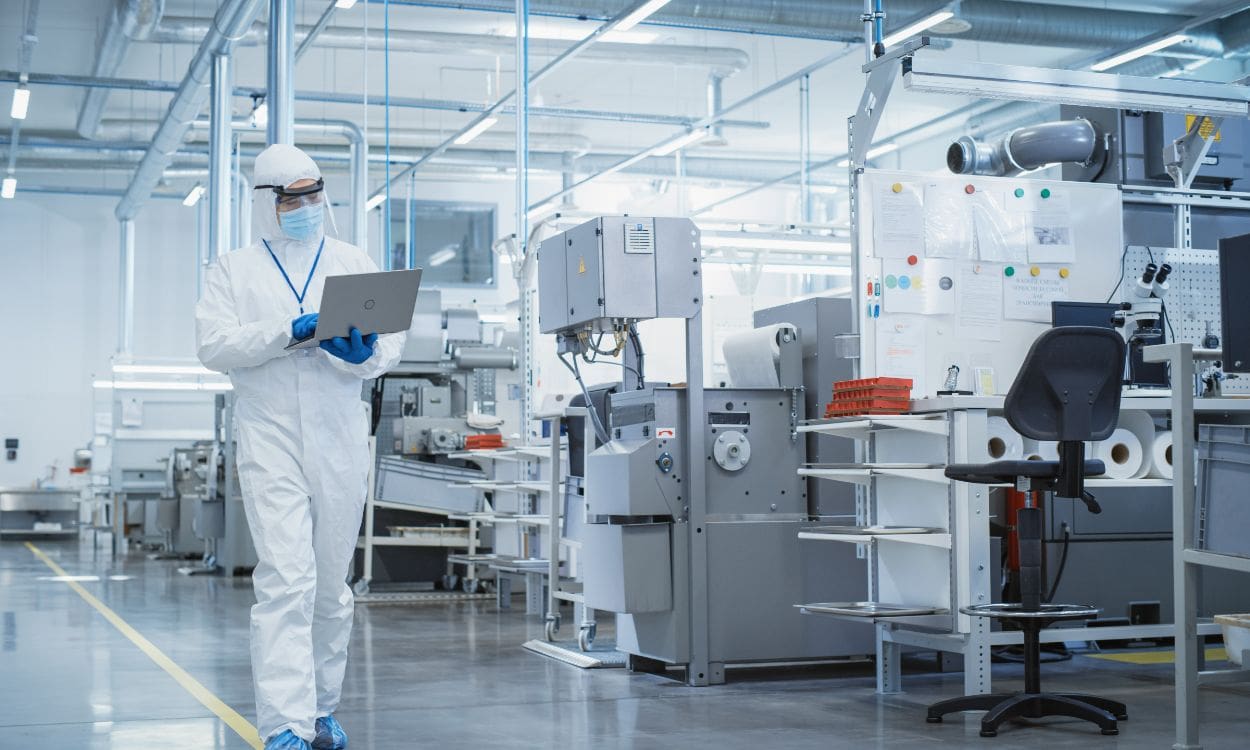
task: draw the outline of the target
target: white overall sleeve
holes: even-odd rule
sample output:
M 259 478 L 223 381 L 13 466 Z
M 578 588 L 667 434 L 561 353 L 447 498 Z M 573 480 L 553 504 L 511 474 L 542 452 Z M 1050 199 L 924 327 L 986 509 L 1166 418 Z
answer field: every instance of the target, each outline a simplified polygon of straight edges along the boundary
M 236 310 L 228 272 L 220 260 L 209 267 L 206 274 L 203 293 L 196 307 L 197 354 L 201 363 L 208 369 L 224 373 L 233 368 L 257 366 L 271 359 L 285 354 L 285 346 L 291 341 L 290 320 L 278 319 L 240 324 Z

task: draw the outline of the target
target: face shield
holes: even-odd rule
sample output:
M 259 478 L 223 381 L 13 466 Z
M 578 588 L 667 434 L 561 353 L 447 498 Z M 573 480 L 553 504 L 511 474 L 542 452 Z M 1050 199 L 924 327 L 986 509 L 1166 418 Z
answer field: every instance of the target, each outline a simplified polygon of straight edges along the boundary
M 252 219 L 254 236 L 272 243 L 293 240 L 284 230 L 282 218 L 285 213 L 289 219 L 304 218 L 302 214 L 320 211 L 323 215 L 322 225 L 326 235 L 337 236 L 336 224 L 320 170 L 312 159 L 300 149 L 286 144 L 276 144 L 267 148 L 257 156 L 254 169 Z M 294 241 L 316 241 L 320 235 L 317 231 L 317 237 Z

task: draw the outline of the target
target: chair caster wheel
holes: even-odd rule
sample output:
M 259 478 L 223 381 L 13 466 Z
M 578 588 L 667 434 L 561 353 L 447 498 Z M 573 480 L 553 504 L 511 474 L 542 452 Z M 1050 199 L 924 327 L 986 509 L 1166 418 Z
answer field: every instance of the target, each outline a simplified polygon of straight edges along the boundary
M 979 736 L 988 738 L 997 736 L 997 731 L 993 729 L 982 729 Z
M 1102 735 L 1109 736 L 1119 735 L 1119 729 L 1102 729 L 1101 731 Z
M 1121 714 L 1117 715 L 1116 716 L 1117 721 L 1126 721 L 1128 720 L 1128 716 L 1125 712 L 1125 714 Z
M 936 724 L 943 723 L 943 717 L 939 716 L 930 715 L 926 717 L 926 722 L 932 724 Z

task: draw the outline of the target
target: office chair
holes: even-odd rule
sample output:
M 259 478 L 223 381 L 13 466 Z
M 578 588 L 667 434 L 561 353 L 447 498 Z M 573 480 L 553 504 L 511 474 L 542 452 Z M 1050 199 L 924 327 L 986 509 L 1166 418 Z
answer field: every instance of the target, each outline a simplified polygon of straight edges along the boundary
M 944 474 L 955 481 L 983 484 L 1010 484 L 1026 494 L 1026 507 L 1018 511 L 1017 526 L 1021 603 L 995 603 L 960 608 L 964 614 L 1015 624 L 1023 633 L 1025 688 L 1022 693 L 970 695 L 943 701 L 927 707 L 927 722 L 941 723 L 945 714 L 973 710 L 987 711 L 982 718 L 981 737 L 995 737 L 1000 724 L 1010 719 L 1068 716 L 1096 723 L 1104 735 L 1118 735 L 1117 720 L 1128 719 L 1123 703 L 1088 695 L 1044 693 L 1040 686 L 1040 631 L 1056 621 L 1091 619 L 1101 612 L 1094 607 L 1043 603 L 1042 564 L 1042 511 L 1033 502 L 1033 492 L 1050 492 L 1057 496 L 1082 500 L 1093 514 L 1102 512 L 1095 499 L 1084 487 L 1084 477 L 1104 473 L 1103 461 L 1084 459 L 1085 442 L 1106 439 L 1114 432 L 1118 419 L 1126 345 L 1117 331 L 1091 327 L 1066 327 L 1047 330 L 1034 342 L 1005 401 L 1005 419 L 1025 438 L 1058 442 L 1059 461 L 1006 460 L 983 464 L 949 465 Z

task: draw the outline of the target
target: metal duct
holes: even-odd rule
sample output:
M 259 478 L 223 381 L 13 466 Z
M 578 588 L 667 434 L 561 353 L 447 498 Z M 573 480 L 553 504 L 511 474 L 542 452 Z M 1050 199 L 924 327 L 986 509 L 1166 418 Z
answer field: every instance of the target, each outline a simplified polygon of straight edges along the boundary
M 714 74 L 724 77 L 739 72 L 749 64 L 750 58 L 746 52 L 735 48 L 599 42 L 579 53 L 579 59 L 613 63 L 629 62 L 637 64 L 707 68 Z M 443 55 L 472 55 L 512 57 L 515 53 L 515 39 L 506 36 L 391 29 L 389 39 L 390 51 Z M 314 47 L 359 50 L 365 43 L 380 50 L 387 41 L 382 28 L 370 28 L 367 35 L 359 28 L 327 27 L 315 38 Z M 163 20 L 148 41 L 164 43 L 194 43 L 203 37 L 208 25 L 204 19 L 174 17 Z M 530 53 L 537 57 L 555 57 L 566 49 L 570 43 L 556 40 L 530 39 Z M 268 33 L 265 25 L 256 23 L 239 43 L 253 45 L 263 44 Z M 297 37 L 304 38 L 314 27 L 302 25 L 296 28 Z
M 1110 50 L 1176 27 L 1188 18 L 1182 15 L 1124 11 L 1095 7 L 992 0 L 962 0 L 956 17 L 972 26 L 964 32 L 939 26 L 926 32 L 929 36 L 1007 43 Z M 674 0 L 649 17 L 647 23 L 690 28 L 856 42 L 863 42 L 863 0 Z M 620 2 L 604 0 L 530 0 L 531 14 L 572 18 L 606 19 L 620 10 Z M 938 9 L 934 0 L 887 0 L 887 33 Z M 510 13 L 514 11 L 512 0 L 391 0 L 392 5 L 488 10 Z M 1213 29 L 1198 29 L 1187 34 L 1193 41 L 1170 48 L 1170 52 L 1219 56 L 1225 48 Z
M 530 133 L 531 151 L 571 154 L 577 158 L 588 153 L 593 145 L 588 137 L 574 133 Z M 157 126 L 156 122 L 148 120 L 119 120 L 109 119 L 101 123 L 97 135 L 101 140 L 129 140 L 150 138 Z M 422 148 L 436 145 L 446 138 L 447 130 L 409 128 L 391 128 L 390 135 L 391 147 L 405 147 Z M 478 147 L 506 149 L 512 145 L 512 134 L 487 131 L 473 140 L 473 146 Z M 317 143 L 327 138 L 341 136 L 340 132 L 318 132 L 314 127 L 297 127 L 300 145 Z M 235 121 L 233 127 L 237 135 L 246 140 L 264 140 L 265 132 L 243 121 Z M 192 139 L 201 139 L 209 127 L 209 123 L 201 118 L 193 124 Z M 381 146 L 385 138 L 385 132 L 374 130 L 372 135 L 370 147 Z
M 118 203 L 115 213 L 119 220 L 131 219 L 136 215 L 143 202 L 160 180 L 163 170 L 180 147 L 188 129 L 203 107 L 208 90 L 208 80 L 211 72 L 213 55 L 221 53 L 229 54 L 234 42 L 252 23 L 264 0 L 225 0 L 219 7 L 208 32 L 188 65 L 187 73 L 170 103 L 166 114 L 122 199 Z
M 97 77 L 110 77 L 116 74 L 123 61 L 130 41 L 146 39 L 156 27 L 164 12 L 164 0 L 116 0 L 101 42 L 93 69 L 93 75 Z M 96 128 L 102 116 L 109 93 L 108 89 L 91 89 L 86 92 L 78 117 L 76 129 L 81 136 L 88 138 L 96 138 Z
M 454 349 L 453 356 L 456 367 L 460 369 L 517 369 L 517 352 L 513 349 L 505 347 L 482 346 L 458 347 Z
M 989 142 L 979 142 L 968 136 L 963 136 L 950 146 L 947 152 L 947 166 L 955 174 L 968 174 L 1010 176 L 1053 164 L 1069 162 L 1091 164 L 1103 153 L 1104 139 L 1096 127 L 1085 118 L 1023 126 Z

